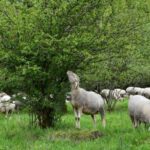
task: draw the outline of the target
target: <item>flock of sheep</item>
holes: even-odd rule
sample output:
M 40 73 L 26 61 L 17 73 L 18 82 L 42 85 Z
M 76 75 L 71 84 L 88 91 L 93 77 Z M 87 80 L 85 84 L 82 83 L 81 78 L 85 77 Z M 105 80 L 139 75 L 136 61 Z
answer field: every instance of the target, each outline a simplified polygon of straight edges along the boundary
M 146 97 L 146 98 L 150 98 L 150 87 L 146 88 L 134 87 L 128 87 L 126 90 L 127 93 L 131 95 L 142 95 Z
M 9 113 L 13 113 L 14 111 L 19 110 L 22 105 L 23 105 L 20 101 L 16 100 L 13 101 L 12 99 L 14 99 L 5 93 L 3 92 L 1 92 L 0 95 L 0 111 L 1 113 L 5 113 L 6 114 L 6 118 L 7 117 Z M 15 97 L 15 96 L 16 95 L 12 96 Z
M 104 110 L 105 100 L 106 102 L 111 99 L 120 100 L 121 100 L 125 97 L 129 97 L 128 106 L 128 112 L 134 127 L 139 127 L 137 126 L 141 123 L 145 123 L 146 124 L 150 123 L 150 99 L 149 101 L 150 95 L 150 88 L 129 87 L 126 90 L 118 89 L 111 90 L 107 89 L 103 89 L 99 95 L 95 92 L 91 91 L 87 91 L 79 86 L 79 78 L 75 73 L 71 71 L 67 71 L 67 74 L 69 81 L 71 85 L 71 91 L 70 95 L 71 96 L 67 95 L 67 100 L 70 100 L 71 103 L 74 111 L 76 126 L 78 128 L 80 128 L 80 120 L 82 113 L 91 115 L 92 118 L 95 126 L 96 121 L 95 120 L 95 115 L 99 113 L 100 113 L 103 127 L 105 127 L 106 123 L 105 114 L 105 108 Z
M 79 80 L 80 82 L 78 75 L 71 71 L 67 71 L 67 75 L 70 83 L 71 85 L 71 90 L 70 95 L 67 95 L 67 98 L 71 103 L 73 107 L 75 118 L 75 123 L 77 128 L 80 128 L 80 120 L 82 113 L 91 115 L 95 127 L 96 125 L 95 115 L 99 113 L 101 117 L 103 127 L 105 127 L 106 125 L 105 101 L 107 103 L 112 99 L 118 100 L 122 100 L 126 97 L 130 98 L 129 99 L 128 104 L 128 112 L 134 127 L 139 127 L 137 126 L 141 123 L 145 123 L 145 125 L 149 123 L 150 123 L 150 88 L 129 87 L 125 90 L 121 89 L 116 89 L 112 90 L 108 89 L 103 89 L 99 95 L 98 93 L 91 91 L 87 91 L 79 86 Z M 14 95 L 11 97 L 2 91 L 0 94 L 0 112 L 5 113 L 7 117 L 9 112 L 11 112 L 11 113 L 19 109 L 22 105 L 21 101 L 13 100 L 13 96 L 15 99 L 16 95 Z M 24 100 L 27 97 L 23 97 Z

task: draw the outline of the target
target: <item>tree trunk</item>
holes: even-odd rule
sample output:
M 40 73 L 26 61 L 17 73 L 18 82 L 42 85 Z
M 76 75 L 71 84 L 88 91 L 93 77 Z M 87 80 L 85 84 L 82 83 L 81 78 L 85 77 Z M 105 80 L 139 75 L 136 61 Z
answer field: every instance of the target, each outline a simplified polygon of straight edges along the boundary
M 43 107 L 42 109 L 38 110 L 37 115 L 38 123 L 41 128 L 44 128 L 53 127 L 55 122 L 55 117 L 54 113 L 55 113 L 54 109 L 49 107 Z

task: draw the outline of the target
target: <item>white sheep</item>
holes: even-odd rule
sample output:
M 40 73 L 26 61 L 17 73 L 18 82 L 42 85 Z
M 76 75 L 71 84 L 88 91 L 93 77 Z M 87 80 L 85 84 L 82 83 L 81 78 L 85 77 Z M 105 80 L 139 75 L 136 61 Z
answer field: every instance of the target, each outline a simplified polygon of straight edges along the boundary
M 150 98 L 150 87 L 145 88 L 135 87 L 128 87 L 126 90 L 128 94 L 133 95 L 142 95 L 146 97 L 146 98 Z
M 134 87 L 134 94 L 137 95 L 143 95 L 143 93 L 145 89 L 143 88 L 138 87 Z
M 0 112 L 5 113 L 6 114 L 6 118 L 7 117 L 9 113 L 13 113 L 15 111 L 16 105 L 12 103 L 0 103 Z
M 121 100 L 126 97 L 128 96 L 128 95 L 125 90 L 121 89 L 114 89 L 112 93 L 113 97 L 117 100 Z
M 145 89 L 144 88 L 136 87 L 128 87 L 126 90 L 127 93 L 131 95 L 143 95 L 143 93 Z
M 108 99 L 110 94 L 110 90 L 108 89 L 103 89 L 100 94 L 101 94 L 102 97 L 107 100 Z
M 21 108 L 22 106 L 23 108 L 23 103 L 20 101 L 16 100 L 11 102 L 14 104 L 15 104 L 15 110 L 19 111 Z
M 96 93 L 91 91 L 87 91 L 84 89 L 79 87 L 79 78 L 76 74 L 71 71 L 67 71 L 68 78 L 70 83 L 71 83 L 71 103 L 73 107 L 74 113 L 75 114 L 76 126 L 78 128 L 80 128 L 80 118 L 82 113 L 88 114 L 91 115 L 92 119 L 93 119 L 94 125 L 94 127 L 96 123 L 95 118 L 95 114 L 100 113 L 102 120 L 103 127 L 105 127 L 106 122 L 105 121 L 104 101 L 100 95 Z
M 101 94 L 103 98 L 107 101 L 110 99 L 121 100 L 126 96 L 127 96 L 127 94 L 125 90 L 121 89 L 117 89 L 111 90 L 107 89 L 103 89 L 100 94 Z
M 148 98 L 150 98 L 150 88 L 148 87 L 144 89 L 142 94 L 144 94 L 142 95 Z
M 134 87 L 128 87 L 126 90 L 126 92 L 130 95 L 134 95 L 135 93 Z
M 137 95 L 131 95 L 129 99 L 128 105 L 128 109 L 131 120 L 135 128 L 138 127 L 138 126 L 141 122 L 146 123 L 150 123 L 150 100 L 144 97 L 145 96 Z
M 4 113 L 5 111 L 5 105 L 4 104 L 0 102 L 0 112 Z
M 5 102 L 10 101 L 11 97 L 5 93 L 3 92 L 1 93 L 0 94 L 0 102 Z
M 15 110 L 16 105 L 12 103 L 8 103 L 8 105 L 7 103 L 5 107 L 6 111 L 6 116 L 8 116 L 8 113 L 13 113 Z

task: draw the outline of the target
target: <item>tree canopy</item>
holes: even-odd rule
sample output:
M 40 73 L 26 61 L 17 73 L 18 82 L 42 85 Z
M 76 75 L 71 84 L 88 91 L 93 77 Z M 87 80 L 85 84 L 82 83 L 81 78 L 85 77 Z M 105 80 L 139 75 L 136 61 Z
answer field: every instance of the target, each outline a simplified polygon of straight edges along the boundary
M 5 91 L 11 94 L 20 91 L 25 92 L 29 97 L 28 103 L 32 110 L 38 117 L 39 125 L 43 127 L 52 126 L 59 115 L 65 107 L 65 94 L 69 89 L 69 85 L 67 80 L 66 71 L 71 70 L 75 71 L 80 75 L 83 86 L 89 89 L 96 89 L 120 87 L 125 88 L 130 85 L 143 86 L 150 86 L 150 66 L 149 62 L 150 58 L 150 39 L 149 34 L 150 30 L 149 26 L 150 22 L 150 2 L 137 0 L 117 0 L 113 1 L 107 0 L 68 0 L 32 0 L 0 0 L 0 71 L 1 75 L 0 90 Z M 48 96 L 52 93 L 54 96 L 53 100 Z M 44 114 L 48 118 L 43 118 Z M 45 121 L 51 117 L 50 121 Z

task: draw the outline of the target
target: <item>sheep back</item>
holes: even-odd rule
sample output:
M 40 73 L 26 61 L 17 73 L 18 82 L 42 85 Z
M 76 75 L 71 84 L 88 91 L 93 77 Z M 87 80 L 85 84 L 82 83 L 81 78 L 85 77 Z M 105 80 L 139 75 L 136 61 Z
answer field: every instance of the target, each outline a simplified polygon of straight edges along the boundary
M 99 112 L 100 109 L 104 107 L 104 102 L 102 97 L 100 97 L 102 96 L 96 93 L 91 91 L 87 91 L 81 88 L 80 87 L 77 91 L 73 91 L 72 94 L 72 98 L 71 102 L 74 107 L 82 107 L 83 109 L 82 108 L 83 113 L 90 114 L 94 114 L 98 112 Z
M 139 95 L 133 95 L 135 96 L 130 96 L 128 104 L 128 107 L 129 115 L 133 117 L 137 120 L 141 122 L 143 122 L 150 123 L 150 100 L 149 100 L 143 96 Z

